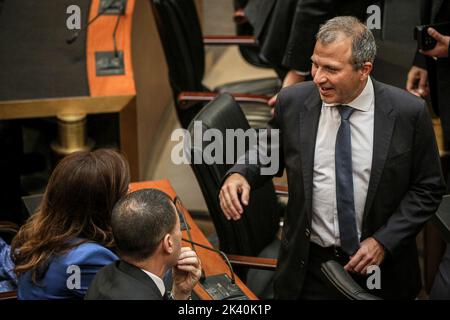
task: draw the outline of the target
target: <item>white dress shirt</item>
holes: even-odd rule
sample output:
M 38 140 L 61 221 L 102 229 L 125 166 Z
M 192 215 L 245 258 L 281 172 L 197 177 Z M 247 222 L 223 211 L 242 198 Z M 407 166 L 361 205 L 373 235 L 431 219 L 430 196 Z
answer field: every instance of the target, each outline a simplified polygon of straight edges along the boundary
M 166 290 L 165 287 L 164 283 L 162 279 L 156 275 L 146 270 L 142 269 L 140 269 L 144 272 L 151 278 L 158 288 L 161 293 L 162 296 L 164 296 Z
M 336 138 L 341 119 L 338 109 L 334 106 L 323 102 L 319 121 L 316 141 L 313 174 L 312 223 L 311 241 L 323 247 L 340 246 L 339 226 L 337 212 L 335 166 L 335 148 Z M 359 96 L 347 105 L 355 109 L 350 118 L 351 134 L 354 200 L 358 236 L 360 239 L 363 214 L 371 172 L 373 148 L 374 118 L 374 91 L 372 81 L 369 77 L 364 89 Z

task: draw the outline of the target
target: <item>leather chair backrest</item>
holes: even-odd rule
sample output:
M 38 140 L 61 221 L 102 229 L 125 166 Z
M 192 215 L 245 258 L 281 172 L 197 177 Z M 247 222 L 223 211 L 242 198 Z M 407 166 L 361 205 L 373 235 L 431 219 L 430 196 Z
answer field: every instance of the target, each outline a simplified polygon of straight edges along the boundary
M 218 196 L 222 181 L 227 171 L 231 168 L 233 164 L 226 164 L 226 154 L 231 150 L 226 150 L 222 143 L 223 164 L 215 162 L 208 165 L 204 159 L 199 163 L 195 163 L 195 156 L 201 156 L 209 153 L 203 152 L 212 142 L 202 140 L 201 147 L 194 144 L 195 135 L 194 133 L 195 121 L 201 121 L 203 133 L 208 129 L 216 129 L 225 141 L 226 129 L 241 129 L 246 130 L 251 129 L 240 107 L 229 94 L 222 94 L 205 106 L 197 115 L 191 123 L 188 129 L 191 136 L 191 143 L 185 152 L 191 156 L 191 166 L 200 186 L 214 224 L 219 240 L 221 249 L 227 253 L 256 256 L 270 243 L 274 240 L 278 227 L 279 218 L 278 205 L 273 183 L 270 181 L 261 187 L 251 191 L 250 202 L 246 208 L 241 219 L 237 221 L 229 221 L 224 217 L 219 204 Z M 235 151 L 235 159 L 241 156 Z
M 202 81 L 204 74 L 205 64 L 204 60 L 205 56 L 202 31 L 194 2 L 191 0 L 152 0 L 152 7 L 169 70 L 169 77 L 174 94 L 177 95 L 182 91 L 203 91 Z
M 180 92 L 185 91 L 205 91 L 206 89 L 202 84 L 205 66 L 205 57 L 202 31 L 194 2 L 191 0 L 150 0 L 152 5 L 152 9 L 168 66 L 169 74 L 169 79 L 172 90 L 178 117 L 183 128 L 187 128 L 193 118 L 204 105 L 201 101 L 187 109 L 180 108 L 177 98 Z

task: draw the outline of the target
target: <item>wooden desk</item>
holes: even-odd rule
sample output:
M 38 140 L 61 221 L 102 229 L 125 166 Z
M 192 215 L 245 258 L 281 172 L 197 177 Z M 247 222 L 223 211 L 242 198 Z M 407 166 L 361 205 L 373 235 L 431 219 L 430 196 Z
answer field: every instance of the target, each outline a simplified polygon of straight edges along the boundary
M 196 246 L 197 253 L 202 262 L 202 266 L 206 276 L 216 275 L 225 273 L 230 275 L 230 271 L 227 265 L 219 254 L 213 252 Z M 173 200 L 176 196 L 176 194 L 168 180 L 160 180 L 158 181 L 152 181 L 133 183 L 130 184 L 130 191 L 134 191 L 146 188 L 156 188 L 168 194 Z M 192 240 L 206 246 L 213 247 L 191 217 L 187 209 L 183 207 L 184 214 L 188 225 L 191 227 L 190 231 L 192 238 Z M 236 275 L 236 283 L 249 298 L 249 299 L 256 300 L 257 298 Z M 212 300 L 208 293 L 198 284 L 194 289 L 195 293 L 203 300 Z M 183 230 L 183 237 L 187 239 L 187 232 Z

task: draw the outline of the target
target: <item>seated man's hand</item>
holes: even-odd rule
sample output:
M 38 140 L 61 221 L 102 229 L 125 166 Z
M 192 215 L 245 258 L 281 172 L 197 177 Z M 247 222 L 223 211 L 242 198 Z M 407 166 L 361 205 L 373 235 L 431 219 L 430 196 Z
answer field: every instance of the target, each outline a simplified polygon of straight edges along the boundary
M 358 273 L 363 275 L 367 275 L 367 268 L 372 265 L 380 265 L 384 259 L 385 255 L 385 249 L 374 237 L 370 237 L 361 242 L 360 247 L 356 253 L 350 258 L 350 260 L 344 268 L 346 271 Z
M 174 266 L 172 271 L 173 275 L 173 284 L 172 291 L 173 297 L 177 300 L 187 300 L 191 295 L 192 290 L 199 280 L 201 276 L 202 272 L 201 263 L 195 251 L 194 251 L 189 247 L 182 247 L 180 255 L 178 260 L 177 265 Z
M 448 52 L 450 40 L 450 36 L 445 36 L 441 34 L 433 28 L 429 27 L 427 31 L 430 36 L 434 38 L 437 42 L 436 46 L 432 49 L 426 51 L 422 50 L 418 50 L 423 54 L 432 57 L 442 58 L 447 57 L 448 57 Z
M 413 66 L 410 70 L 407 76 L 406 90 L 415 95 L 420 97 L 424 97 L 428 96 L 429 92 L 428 81 L 428 75 L 427 70 L 416 66 Z
M 250 186 L 245 178 L 241 175 L 237 173 L 234 173 L 227 178 L 224 183 L 220 191 L 219 197 L 220 205 L 225 216 L 229 220 L 231 219 L 236 220 L 240 219 L 243 212 L 243 205 L 247 206 L 249 201 L 250 193 Z M 239 194 L 241 195 L 239 200 Z

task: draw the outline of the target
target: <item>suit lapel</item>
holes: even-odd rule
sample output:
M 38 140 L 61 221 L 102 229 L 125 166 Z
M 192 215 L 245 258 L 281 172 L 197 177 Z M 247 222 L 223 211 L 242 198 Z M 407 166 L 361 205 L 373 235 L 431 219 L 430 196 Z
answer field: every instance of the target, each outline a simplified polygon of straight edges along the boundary
M 300 113 L 300 140 L 301 164 L 304 187 L 305 198 L 307 202 L 307 207 L 308 221 L 311 221 L 312 213 L 312 195 L 313 173 L 315 148 L 318 125 L 321 109 L 322 102 L 318 90 L 314 87 L 313 92 L 305 102 L 304 107 Z
M 371 173 L 369 183 L 363 217 L 363 224 L 371 208 L 386 161 L 395 123 L 395 117 L 392 113 L 392 107 L 389 99 L 386 95 L 383 85 L 376 81 L 372 78 L 374 89 L 375 100 L 374 121 L 374 130 L 373 153 Z

